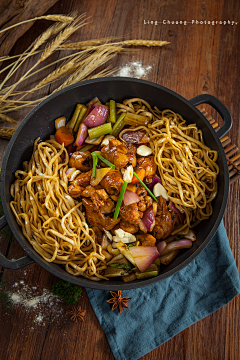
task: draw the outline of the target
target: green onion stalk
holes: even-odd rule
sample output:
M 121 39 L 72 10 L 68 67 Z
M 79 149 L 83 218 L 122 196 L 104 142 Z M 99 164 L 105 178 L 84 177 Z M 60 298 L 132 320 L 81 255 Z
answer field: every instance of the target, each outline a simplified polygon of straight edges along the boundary
M 78 103 L 75 109 L 74 113 L 71 119 L 67 124 L 66 127 L 72 130 L 74 129 L 76 123 L 81 110 L 83 105 L 79 104 Z
M 112 136 L 117 137 L 125 125 L 124 119 L 126 114 L 124 113 L 122 113 L 119 117 L 116 123 L 114 124 L 113 129 L 111 135 L 114 135 Z
M 116 104 L 114 100 L 110 100 L 110 106 L 109 104 L 110 110 L 110 121 L 113 123 L 117 122 L 116 121 Z
M 147 191 L 152 198 L 158 203 L 159 202 L 151 191 L 139 177 L 134 171 L 133 174 L 139 181 L 142 185 Z
M 106 123 L 97 127 L 92 128 L 88 130 L 88 134 L 90 139 L 92 139 L 100 137 L 100 136 L 108 134 L 112 132 L 112 127 L 111 123 Z
M 128 183 L 129 182 L 124 182 L 121 189 L 118 199 L 114 213 L 114 219 L 117 219 L 119 214 L 120 209 L 123 199 Z
M 80 124 L 81 124 L 85 117 L 85 115 L 87 111 L 87 107 L 84 105 L 82 105 L 82 107 L 77 119 L 77 120 L 74 127 L 74 131 L 77 132 Z
M 95 178 L 96 176 L 96 169 L 98 161 L 98 158 L 96 153 L 92 152 L 91 154 L 93 159 L 93 164 L 92 173 L 92 177 Z

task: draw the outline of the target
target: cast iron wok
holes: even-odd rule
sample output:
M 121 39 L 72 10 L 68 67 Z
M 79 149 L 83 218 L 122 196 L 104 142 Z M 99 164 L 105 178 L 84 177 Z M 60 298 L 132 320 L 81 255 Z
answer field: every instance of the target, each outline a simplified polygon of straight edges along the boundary
M 1 194 L 3 209 L 5 214 L 0 220 L 0 229 L 8 223 L 15 237 L 28 255 L 17 260 L 8 260 L 0 253 L 0 265 L 9 269 L 17 269 L 36 262 L 56 276 L 64 280 L 86 287 L 104 290 L 119 290 L 136 288 L 148 285 L 163 280 L 181 270 L 198 256 L 211 240 L 221 222 L 227 202 L 229 187 L 229 178 L 227 162 L 223 148 L 219 139 L 225 135 L 230 129 L 232 124 L 232 118 L 226 107 L 216 98 L 210 95 L 202 94 L 188 101 L 176 93 L 162 86 L 146 81 L 136 79 L 112 77 L 85 81 L 68 87 L 50 96 L 31 111 L 25 118 L 14 134 L 9 143 L 4 157 L 1 176 Z M 146 100 L 152 106 L 156 106 L 161 110 L 168 108 L 180 114 L 190 123 L 196 123 L 198 128 L 202 130 L 205 143 L 211 148 L 218 151 L 218 163 L 220 171 L 218 177 L 218 192 L 213 204 L 213 213 L 211 217 L 200 224 L 196 229 L 197 239 L 193 244 L 192 248 L 183 250 L 178 255 L 168 266 L 162 266 L 158 277 L 126 283 L 119 279 L 113 279 L 96 282 L 82 277 L 75 277 L 67 273 L 64 268 L 56 264 L 46 262 L 32 247 L 23 234 L 21 228 L 17 223 L 10 207 L 11 196 L 10 191 L 10 186 L 15 180 L 14 174 L 17 169 L 21 169 L 23 161 L 30 160 L 34 141 L 38 136 L 43 140 L 49 139 L 50 134 L 55 134 L 54 120 L 62 115 L 70 119 L 77 103 L 86 103 L 97 96 L 104 103 L 110 99 L 120 102 L 127 98 L 137 97 Z M 216 133 L 205 117 L 193 106 L 206 103 L 217 110 L 223 119 L 224 124 Z

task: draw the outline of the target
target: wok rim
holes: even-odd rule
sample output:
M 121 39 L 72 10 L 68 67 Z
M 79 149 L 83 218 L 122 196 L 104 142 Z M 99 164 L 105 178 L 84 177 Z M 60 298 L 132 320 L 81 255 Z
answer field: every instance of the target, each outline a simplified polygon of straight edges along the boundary
M 3 210 L 10 228 L 17 241 L 26 252 L 28 256 L 45 269 L 61 279 L 75 284 L 84 287 L 101 290 L 126 290 L 138 288 L 150 285 L 166 279 L 181 270 L 193 261 L 206 247 L 212 239 L 218 228 L 223 217 L 227 203 L 229 191 L 229 180 L 227 160 L 223 147 L 215 131 L 208 121 L 200 111 L 186 99 L 179 94 L 161 85 L 149 81 L 126 77 L 108 77 L 104 78 L 101 78 L 83 81 L 69 86 L 49 96 L 41 102 L 28 113 L 16 130 L 9 143 L 6 150 L 3 161 L 1 175 L 1 195 Z M 105 284 L 82 277 L 84 276 L 73 277 L 65 270 L 64 274 L 57 270 L 50 267 L 48 262 L 43 259 L 34 249 L 29 242 L 28 247 L 22 240 L 18 230 L 13 223 L 9 214 L 5 197 L 6 192 L 5 183 L 5 173 L 12 148 L 19 134 L 24 126 L 41 107 L 56 97 L 72 89 L 81 87 L 88 84 L 103 82 L 112 82 L 110 81 L 133 82 L 140 83 L 148 85 L 164 91 L 169 94 L 179 99 L 189 107 L 200 117 L 214 137 L 218 147 L 218 153 L 221 157 L 223 164 L 224 171 L 223 174 L 225 184 L 221 206 L 218 216 L 208 235 L 196 251 L 180 264 L 165 273 L 152 278 L 125 283 L 113 284 Z

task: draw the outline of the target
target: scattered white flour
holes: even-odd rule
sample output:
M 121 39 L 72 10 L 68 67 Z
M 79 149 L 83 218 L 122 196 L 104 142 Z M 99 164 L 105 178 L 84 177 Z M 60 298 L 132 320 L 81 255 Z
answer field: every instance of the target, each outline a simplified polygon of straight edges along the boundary
M 23 280 L 13 283 L 13 292 L 10 292 L 10 296 L 14 305 L 20 306 L 24 307 L 26 312 L 28 313 L 32 312 L 34 316 L 34 323 L 38 325 L 45 325 L 45 319 L 48 319 L 51 313 L 55 318 L 59 318 L 63 313 L 63 309 L 57 305 L 63 301 L 63 300 L 53 295 L 49 290 L 45 289 L 42 290 L 41 294 L 39 294 L 40 290 L 36 286 L 32 287 L 25 284 Z
M 152 68 L 153 67 L 149 65 L 147 66 L 143 66 L 140 62 L 134 61 L 132 62 L 130 62 L 119 69 L 119 70 L 115 76 L 125 77 L 142 78 L 148 75 Z
M 38 323 L 42 323 L 43 319 L 43 315 L 41 314 L 39 314 L 35 319 L 35 324 L 37 322 Z
M 26 285 L 21 289 L 20 289 L 16 292 L 10 294 L 12 300 L 14 304 L 19 304 L 24 306 L 27 308 L 31 308 L 35 309 L 36 308 L 40 305 L 44 305 L 48 304 L 49 306 L 53 306 L 54 304 L 55 303 L 59 301 L 59 298 L 58 298 L 52 294 L 49 290 L 43 289 L 43 290 L 42 294 L 38 296 L 34 296 L 33 291 L 32 293 L 32 288 L 27 285 Z M 21 285 L 25 284 L 23 283 L 25 282 L 20 282 Z

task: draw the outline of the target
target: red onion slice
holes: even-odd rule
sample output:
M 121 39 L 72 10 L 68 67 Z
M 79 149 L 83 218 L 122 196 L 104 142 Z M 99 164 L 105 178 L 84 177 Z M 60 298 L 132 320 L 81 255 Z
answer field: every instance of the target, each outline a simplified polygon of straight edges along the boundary
M 83 123 L 81 124 L 80 125 L 78 131 L 76 140 L 75 144 L 78 146 L 81 146 L 84 142 L 87 137 L 88 133 L 88 127 Z
M 131 253 L 137 266 L 141 272 L 143 272 L 159 257 L 159 253 L 156 247 L 154 246 L 136 246 L 134 247 L 130 247 L 129 250 Z
M 167 254 L 167 253 L 172 251 L 174 250 L 178 250 L 184 248 L 188 248 L 192 247 L 192 241 L 188 239 L 182 239 L 178 241 L 174 241 L 168 244 L 162 252 L 161 255 Z
M 140 200 L 139 196 L 135 193 L 129 190 L 126 190 L 124 194 L 123 200 L 125 205 L 127 206 L 128 205 L 139 202 Z
M 167 247 L 167 243 L 164 241 L 160 241 L 157 245 L 158 252 L 161 254 L 163 250 Z
M 153 210 L 153 206 L 150 206 L 144 213 L 142 218 L 142 222 L 144 223 L 147 229 L 147 230 L 151 232 L 153 229 L 155 225 L 155 218 Z
M 180 221 L 182 223 L 184 223 L 185 218 L 185 214 L 181 213 L 176 207 L 173 202 L 170 202 L 169 207 L 169 208 L 177 213 Z
M 104 124 L 107 118 L 109 111 L 108 107 L 99 104 L 91 111 L 84 121 L 84 124 L 87 126 L 91 128 L 99 126 Z
M 138 224 L 140 229 L 142 232 L 147 233 L 147 231 L 148 231 L 146 226 L 142 220 L 143 219 L 140 219 Z
M 159 183 L 162 184 L 161 179 L 156 175 L 155 175 L 151 183 L 146 184 L 148 188 L 152 191 L 155 184 Z

